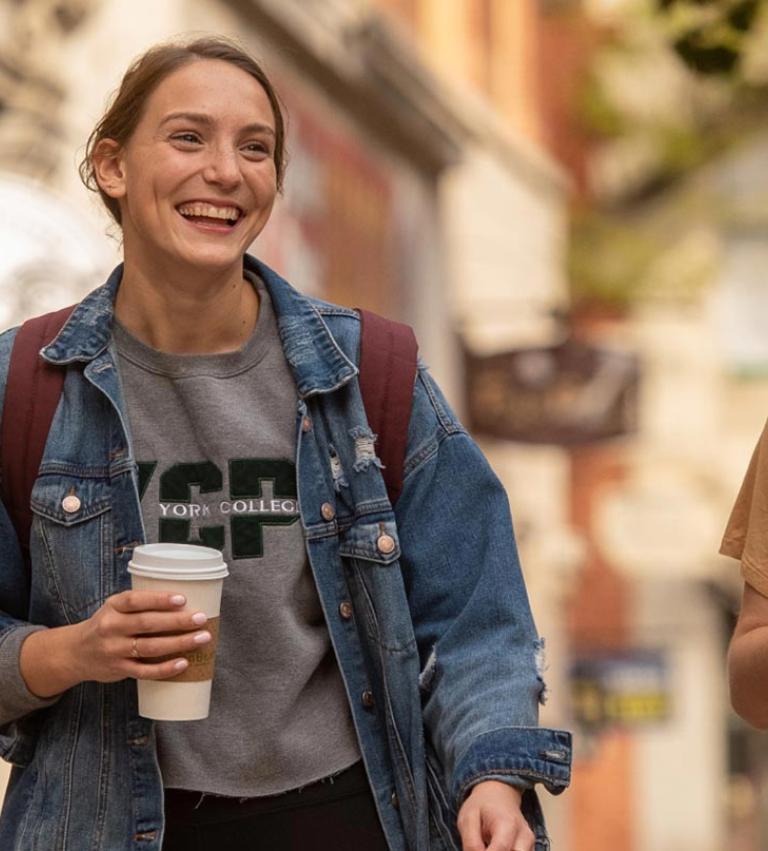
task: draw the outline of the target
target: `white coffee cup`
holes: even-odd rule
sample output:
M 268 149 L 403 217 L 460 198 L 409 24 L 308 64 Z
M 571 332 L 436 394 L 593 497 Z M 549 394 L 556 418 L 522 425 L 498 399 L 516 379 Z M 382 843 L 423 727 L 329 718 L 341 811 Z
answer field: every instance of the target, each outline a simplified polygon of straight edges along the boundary
M 191 652 L 174 654 L 166 658 L 185 657 L 189 663 L 188 667 L 176 676 L 161 680 L 138 680 L 139 715 L 158 720 L 198 720 L 208 717 L 213 673 L 219 628 L 220 606 L 223 580 L 229 573 L 220 551 L 202 546 L 170 543 L 140 545 L 134 549 L 128 569 L 132 576 L 132 589 L 137 590 L 164 591 L 183 594 L 187 600 L 185 609 L 189 611 L 203 611 L 209 619 L 202 628 L 211 632 L 212 640 Z

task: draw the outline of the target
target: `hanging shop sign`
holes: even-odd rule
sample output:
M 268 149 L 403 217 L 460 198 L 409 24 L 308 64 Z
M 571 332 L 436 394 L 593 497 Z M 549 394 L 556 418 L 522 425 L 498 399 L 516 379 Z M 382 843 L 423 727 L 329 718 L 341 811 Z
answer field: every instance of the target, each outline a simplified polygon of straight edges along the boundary
M 671 692 L 668 681 L 668 666 L 664 651 L 642 650 L 628 650 L 617 653 L 578 657 L 572 661 L 569 673 L 574 718 L 582 727 L 594 729 L 613 725 L 636 726 L 667 720 L 671 712 Z
M 634 432 L 637 427 L 637 404 L 640 370 L 637 356 L 629 352 L 596 347 L 572 339 L 554 346 L 522 349 L 485 357 L 467 354 L 468 407 L 470 426 L 476 434 L 529 443 L 571 445 L 593 442 Z

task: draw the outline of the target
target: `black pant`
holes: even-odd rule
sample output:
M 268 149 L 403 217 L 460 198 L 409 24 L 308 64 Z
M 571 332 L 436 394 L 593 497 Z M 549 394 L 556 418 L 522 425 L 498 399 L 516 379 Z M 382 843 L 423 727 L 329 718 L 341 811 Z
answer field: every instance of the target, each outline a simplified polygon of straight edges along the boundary
M 201 801 L 201 793 L 167 788 L 165 795 L 166 827 L 163 851 L 296 851 L 389 851 L 377 814 L 362 761 L 338 775 L 280 795 L 245 799 L 205 795 Z

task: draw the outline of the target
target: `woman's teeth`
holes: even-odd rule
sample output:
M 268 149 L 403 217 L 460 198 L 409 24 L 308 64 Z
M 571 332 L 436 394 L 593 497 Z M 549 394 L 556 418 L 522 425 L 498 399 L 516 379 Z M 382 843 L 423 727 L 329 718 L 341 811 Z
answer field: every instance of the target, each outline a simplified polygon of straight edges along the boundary
M 219 207 L 207 204 L 194 203 L 180 205 L 177 209 L 180 213 L 187 217 L 202 217 L 236 222 L 240 215 L 240 210 L 235 207 Z

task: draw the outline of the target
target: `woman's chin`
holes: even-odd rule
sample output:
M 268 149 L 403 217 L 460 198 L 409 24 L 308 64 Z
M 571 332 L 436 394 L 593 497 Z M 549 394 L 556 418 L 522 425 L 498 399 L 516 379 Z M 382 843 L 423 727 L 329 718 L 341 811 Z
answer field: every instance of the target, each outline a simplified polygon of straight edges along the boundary
M 171 258 L 174 263 L 188 267 L 214 271 L 226 269 L 236 264 L 240 264 L 245 250 L 240 244 L 236 245 L 197 244 L 172 253 Z

